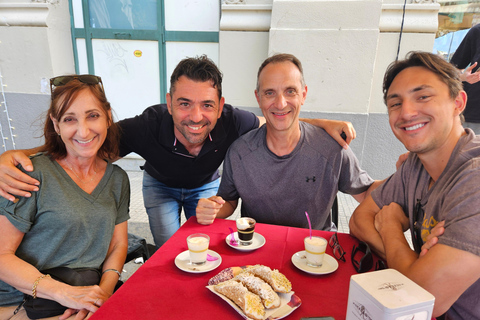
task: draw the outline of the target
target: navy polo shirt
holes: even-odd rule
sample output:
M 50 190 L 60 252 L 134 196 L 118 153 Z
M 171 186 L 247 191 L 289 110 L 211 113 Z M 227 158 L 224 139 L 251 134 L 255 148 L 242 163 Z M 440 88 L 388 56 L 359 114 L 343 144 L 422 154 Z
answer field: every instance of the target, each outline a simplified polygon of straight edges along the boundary
M 221 117 L 219 118 L 215 127 L 210 133 L 211 139 L 207 137 L 206 141 L 197 157 L 190 155 L 186 149 L 178 140 L 175 142 L 173 119 L 169 113 L 166 104 L 150 106 L 141 114 L 132 118 L 125 119 L 119 122 L 122 131 L 120 145 L 120 156 L 122 157 L 133 151 L 143 157 L 146 161 L 144 168 L 148 174 L 170 187 L 191 189 L 200 187 L 219 178 L 218 168 L 223 161 L 230 145 L 239 137 L 250 130 L 258 128 L 259 120 L 253 113 L 235 108 L 228 104 L 224 105 Z

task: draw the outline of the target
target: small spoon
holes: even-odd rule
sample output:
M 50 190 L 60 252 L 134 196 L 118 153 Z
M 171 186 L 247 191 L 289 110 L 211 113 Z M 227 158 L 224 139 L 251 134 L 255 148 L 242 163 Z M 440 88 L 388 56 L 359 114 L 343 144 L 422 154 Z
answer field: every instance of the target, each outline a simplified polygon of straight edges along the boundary
M 229 229 L 231 233 L 230 245 L 234 246 L 238 246 L 238 242 L 235 240 L 234 233 L 233 229 L 229 227 Z

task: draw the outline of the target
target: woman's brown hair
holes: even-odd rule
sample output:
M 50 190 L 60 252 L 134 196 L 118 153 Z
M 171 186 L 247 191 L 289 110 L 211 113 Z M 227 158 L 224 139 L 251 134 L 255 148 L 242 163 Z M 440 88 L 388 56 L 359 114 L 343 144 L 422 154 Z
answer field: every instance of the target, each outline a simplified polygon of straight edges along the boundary
M 109 126 L 106 138 L 102 146 L 98 151 L 98 157 L 112 161 L 118 158 L 119 152 L 119 146 L 120 130 L 118 125 L 113 122 L 113 117 L 111 113 L 111 107 L 106 97 L 102 84 L 90 84 L 84 83 L 75 78 L 64 85 L 56 87 L 52 90 L 52 97 L 50 107 L 47 113 L 44 129 L 44 133 L 45 143 L 44 148 L 47 153 L 55 159 L 62 159 L 66 157 L 67 151 L 64 143 L 55 130 L 54 124 L 50 116 L 59 121 L 82 90 L 89 90 L 101 104 L 102 110 L 107 117 L 107 126 Z

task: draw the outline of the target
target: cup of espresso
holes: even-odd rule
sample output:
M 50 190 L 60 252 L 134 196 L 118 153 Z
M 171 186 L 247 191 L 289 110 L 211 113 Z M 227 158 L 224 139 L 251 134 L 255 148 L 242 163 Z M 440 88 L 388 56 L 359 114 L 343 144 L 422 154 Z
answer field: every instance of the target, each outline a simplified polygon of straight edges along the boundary
M 196 265 L 202 265 L 206 263 L 208 247 L 209 247 L 209 241 L 210 239 L 208 235 L 200 233 L 196 233 L 187 237 L 187 243 L 190 256 L 191 264 Z
M 256 222 L 253 218 L 243 217 L 238 219 L 237 218 L 236 223 L 237 229 L 240 245 L 247 246 L 252 244 L 253 243 L 252 238 L 253 240 L 255 226 Z
M 310 237 L 306 237 L 304 240 L 305 249 L 306 253 L 307 266 L 314 267 L 321 267 L 323 262 L 324 255 L 326 250 L 327 242 L 326 238 L 315 236 Z

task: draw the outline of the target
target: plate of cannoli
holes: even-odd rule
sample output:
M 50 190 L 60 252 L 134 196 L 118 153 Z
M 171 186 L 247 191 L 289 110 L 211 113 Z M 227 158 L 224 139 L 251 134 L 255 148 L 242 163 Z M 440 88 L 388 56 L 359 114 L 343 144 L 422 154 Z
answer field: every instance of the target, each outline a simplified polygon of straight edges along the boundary
M 223 270 L 209 281 L 207 288 L 226 302 L 240 314 L 248 319 L 258 320 L 271 319 L 282 319 L 291 313 L 301 305 L 301 300 L 292 290 L 292 286 L 289 280 L 281 273 L 277 270 L 273 270 L 267 266 L 261 265 L 252 265 L 254 266 L 236 267 L 227 268 Z

